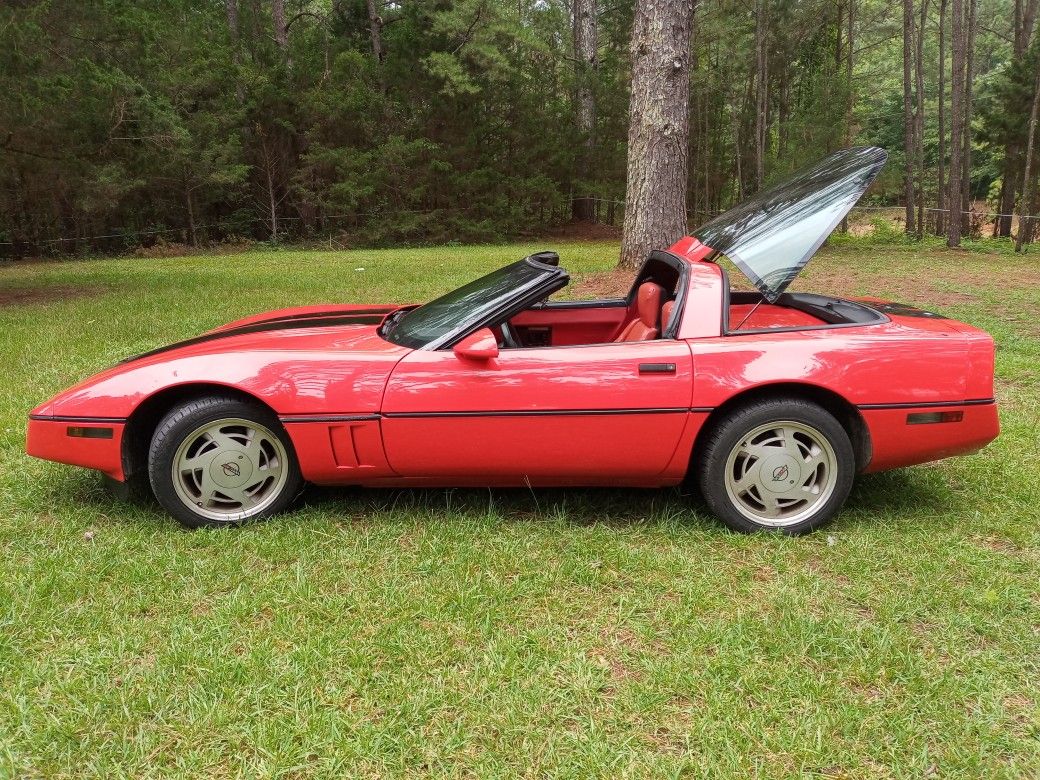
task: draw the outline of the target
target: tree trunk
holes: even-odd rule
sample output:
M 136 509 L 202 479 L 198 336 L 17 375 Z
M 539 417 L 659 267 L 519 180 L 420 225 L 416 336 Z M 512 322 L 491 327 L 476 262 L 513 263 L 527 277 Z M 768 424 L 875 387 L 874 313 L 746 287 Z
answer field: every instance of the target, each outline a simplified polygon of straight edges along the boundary
M 1028 47 L 1036 17 L 1040 0 L 1016 0 L 1015 6 L 1014 25 L 1013 53 L 1016 58 L 1022 56 Z
M 915 120 L 912 107 L 912 61 L 914 49 L 913 42 L 914 15 L 913 0 L 903 0 L 903 130 L 904 166 L 905 230 L 907 234 L 915 234 L 914 161 L 915 146 L 914 137 Z
M 620 267 L 634 269 L 644 260 L 651 249 L 668 246 L 686 233 L 686 192 L 688 172 L 689 102 L 689 69 L 693 0 L 637 0 L 632 30 L 630 120 L 628 139 L 627 194 Z
M 581 221 L 595 221 L 595 203 L 592 193 L 588 192 L 587 181 L 591 172 L 595 143 L 596 109 L 594 83 L 598 62 L 597 0 L 574 0 L 572 25 L 576 81 L 575 100 L 575 111 L 578 132 L 582 145 L 578 156 L 577 177 L 579 181 L 579 191 L 572 203 L 572 218 Z
M 1010 237 L 1011 233 L 1016 192 L 1015 175 L 1020 149 L 1017 144 L 1010 142 L 1005 146 L 1002 168 L 1002 175 L 998 206 L 998 215 L 995 219 L 992 235 L 996 237 Z
M 951 32 L 951 119 L 949 184 L 947 192 L 948 213 L 947 226 L 947 245 L 952 248 L 959 247 L 961 239 L 961 227 L 960 210 L 962 187 L 962 165 L 964 108 L 964 48 L 965 42 L 962 0 L 953 0 L 952 5 Z
M 961 195 L 962 233 L 969 233 L 971 228 L 971 213 L 973 205 L 970 186 L 972 133 L 971 127 L 974 66 L 974 48 L 977 26 L 977 10 L 978 0 L 967 0 L 968 12 L 965 34 L 966 38 L 965 53 L 965 71 L 963 137 Z
M 761 190 L 764 182 L 764 163 L 766 142 L 768 93 L 768 66 L 766 41 L 767 31 L 767 9 L 766 0 L 756 0 L 756 27 L 755 34 L 756 64 L 755 87 L 755 191 Z
M 383 21 L 378 11 L 376 0 L 366 0 L 372 56 L 378 66 L 383 61 L 383 48 L 381 34 Z
M 789 67 L 784 67 L 781 71 L 778 104 L 778 126 L 776 159 L 783 161 L 786 157 L 788 152 L 790 135 L 791 95 L 789 71 Z
M 1040 109 L 1040 69 L 1038 69 L 1034 89 L 1030 119 L 1028 128 L 1021 200 L 1019 210 L 1019 224 L 1015 247 L 1017 252 L 1021 252 L 1027 240 L 1031 240 L 1033 231 L 1032 218 L 1025 215 L 1034 213 L 1028 209 L 1035 208 L 1035 183 L 1032 171 L 1032 163 L 1035 147 L 1037 122 Z
M 238 104 L 243 104 L 245 97 L 244 89 L 238 71 L 241 61 L 239 18 L 238 0 L 225 0 L 225 7 L 233 65 L 236 67 L 234 76 L 236 97 Z
M 735 104 L 735 98 L 730 99 L 731 107 L 732 134 L 734 151 L 735 174 L 737 190 L 737 200 L 740 201 L 744 199 L 744 182 L 742 168 L 741 137 L 740 128 L 740 119 L 738 111 Z
M 945 177 L 946 135 L 945 122 L 946 116 L 945 105 L 946 43 L 945 32 L 946 12 L 948 0 L 940 0 L 938 30 L 939 59 L 938 74 L 938 137 L 937 186 L 937 206 L 935 228 L 935 234 L 939 236 L 944 235 L 945 221 Z
M 276 185 L 274 171 L 276 150 L 273 148 L 273 144 L 264 130 L 258 126 L 256 135 L 259 137 L 261 158 L 265 180 L 265 186 L 268 202 L 270 233 L 271 242 L 277 242 L 279 234 L 278 201 L 276 194 Z
M 924 178 L 925 174 L 923 144 L 924 118 L 924 107 L 923 42 L 927 20 L 927 10 L 929 0 L 921 0 L 919 23 L 915 44 L 915 83 L 916 105 L 915 128 L 915 152 L 917 172 L 917 213 L 916 236 L 918 240 L 922 239 L 925 228 L 924 209 Z
M 271 242 L 278 242 L 279 226 L 277 208 L 277 203 L 272 172 L 270 164 L 265 167 L 266 182 L 269 199 L 269 207 L 271 234 Z
M 854 101 L 853 76 L 854 56 L 854 46 L 855 0 L 849 0 L 848 9 L 847 43 L 845 59 L 846 99 L 843 134 L 843 144 L 847 149 L 851 144 Z M 841 233 L 847 233 L 849 226 L 848 214 L 841 221 Z M 841 36 L 840 13 L 837 35 Z
M 1010 237 L 1011 233 L 1016 191 L 1016 174 L 1021 153 L 1020 144 L 1014 140 L 1009 140 L 1004 149 L 1001 184 L 998 211 L 1000 215 L 995 220 L 993 233 L 995 237 Z M 1040 0 L 1016 0 L 1014 12 L 1013 58 L 1016 60 L 1024 56 L 1029 45 Z
M 853 115 L 855 92 L 853 86 L 855 27 L 855 0 L 849 0 L 846 59 L 845 66 L 845 73 L 847 86 L 844 137 L 846 147 L 851 144 Z
M 225 0 L 225 8 L 229 34 L 234 56 L 237 62 L 238 56 L 239 22 L 238 17 L 239 13 L 238 8 L 238 0 Z
M 198 242 L 197 229 L 195 215 L 195 210 L 191 188 L 185 184 L 184 192 L 185 196 L 189 233 L 192 246 L 197 248 Z
M 278 47 L 281 51 L 287 65 L 291 67 L 291 60 L 288 51 L 288 30 L 286 21 L 284 0 L 271 0 L 272 18 L 275 41 Z

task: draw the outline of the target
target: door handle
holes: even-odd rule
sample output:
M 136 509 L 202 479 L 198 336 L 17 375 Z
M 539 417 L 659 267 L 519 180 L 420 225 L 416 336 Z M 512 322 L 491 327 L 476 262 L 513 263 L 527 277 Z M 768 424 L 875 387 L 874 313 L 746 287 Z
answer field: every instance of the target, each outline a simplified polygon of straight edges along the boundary
M 641 374 L 661 373 L 672 374 L 676 373 L 676 363 L 640 363 L 637 370 Z

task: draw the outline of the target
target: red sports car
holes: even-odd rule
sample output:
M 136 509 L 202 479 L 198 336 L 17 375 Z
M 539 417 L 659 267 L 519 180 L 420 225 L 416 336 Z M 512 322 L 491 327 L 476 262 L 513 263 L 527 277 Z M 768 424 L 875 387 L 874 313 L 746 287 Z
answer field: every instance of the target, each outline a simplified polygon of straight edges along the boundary
M 310 306 L 260 314 L 124 361 L 31 411 L 26 450 L 33 456 L 99 470 L 118 485 L 149 484 L 160 504 L 187 526 L 234 524 L 271 515 L 288 507 L 305 481 L 326 485 L 401 486 L 669 486 L 693 480 L 716 515 L 734 529 L 804 533 L 831 519 L 846 499 L 855 475 L 977 451 L 999 434 L 993 393 L 994 342 L 984 331 L 907 305 L 784 291 L 868 186 L 886 160 L 883 149 L 859 148 L 839 152 L 718 217 L 664 251 L 651 252 L 625 298 L 550 301 L 569 281 L 554 252 L 533 254 L 421 306 Z M 733 291 L 717 257 L 724 254 L 747 275 L 758 291 Z

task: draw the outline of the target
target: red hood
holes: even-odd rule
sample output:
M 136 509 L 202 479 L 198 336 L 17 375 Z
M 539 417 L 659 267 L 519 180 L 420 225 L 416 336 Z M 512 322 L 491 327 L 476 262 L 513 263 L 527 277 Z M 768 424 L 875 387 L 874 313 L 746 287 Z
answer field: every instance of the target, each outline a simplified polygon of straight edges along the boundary
M 344 351 L 382 351 L 393 347 L 376 335 L 376 329 L 386 315 L 401 307 L 394 305 L 316 305 L 268 311 L 228 323 L 198 336 L 128 358 L 121 362 L 129 363 L 160 356 L 167 359 L 189 355 L 228 351 L 281 349 L 290 350 L 334 349 Z
M 381 306 L 312 306 L 261 313 L 217 328 L 206 333 L 125 360 L 67 390 L 34 410 L 33 414 L 127 416 L 142 399 L 163 388 L 182 384 L 203 383 L 237 387 L 272 402 L 278 412 L 308 412 L 321 407 L 313 398 L 325 399 L 330 392 L 326 385 L 350 385 L 352 402 L 360 409 L 375 408 L 386 373 L 410 350 L 382 339 L 376 329 L 386 313 L 400 307 Z M 285 399 L 278 400 L 278 387 L 293 385 L 296 389 Z

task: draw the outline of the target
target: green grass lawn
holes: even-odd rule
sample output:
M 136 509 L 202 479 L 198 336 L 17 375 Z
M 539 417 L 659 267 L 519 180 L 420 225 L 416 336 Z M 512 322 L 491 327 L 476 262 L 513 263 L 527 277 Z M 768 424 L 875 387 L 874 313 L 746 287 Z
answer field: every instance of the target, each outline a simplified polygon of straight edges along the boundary
M 185 532 L 157 509 L 111 501 L 93 473 L 24 457 L 24 422 L 28 409 L 71 383 L 124 357 L 266 308 L 330 301 L 420 301 L 536 248 L 532 245 L 328 253 L 275 251 L 189 258 L 28 264 L 0 267 L 0 687 L 0 777 L 675 777 L 1036 777 L 1040 766 L 1040 256 L 851 244 L 829 247 L 816 260 L 799 288 L 886 296 L 930 307 L 991 330 L 996 339 L 1003 436 L 979 455 L 859 479 L 845 510 L 828 530 L 799 539 L 731 534 L 679 491 L 313 491 L 302 508 L 270 522 L 232 531 Z M 564 244 L 563 263 L 578 277 L 610 268 L 617 252 L 611 244 Z

